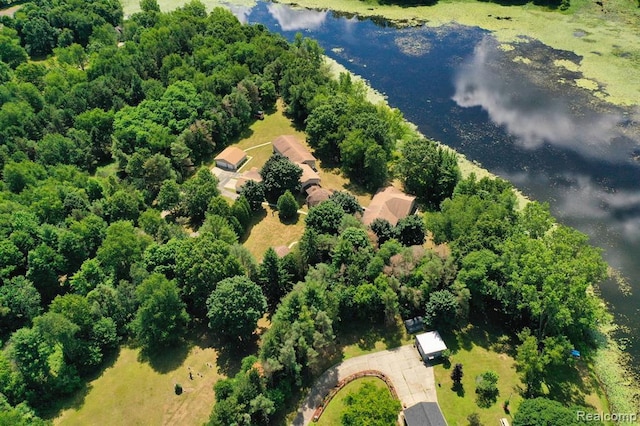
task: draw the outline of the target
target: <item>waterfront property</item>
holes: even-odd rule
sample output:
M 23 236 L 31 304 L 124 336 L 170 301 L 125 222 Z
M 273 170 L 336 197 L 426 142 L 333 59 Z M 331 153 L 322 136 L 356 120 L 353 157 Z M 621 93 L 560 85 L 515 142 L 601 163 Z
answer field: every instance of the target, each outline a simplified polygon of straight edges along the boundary
M 413 213 L 416 207 L 415 197 L 407 194 L 391 186 L 389 186 L 377 192 L 372 199 L 369 205 L 366 209 L 363 216 L 363 223 L 368 226 L 377 218 L 385 219 L 395 226 L 399 220 Z

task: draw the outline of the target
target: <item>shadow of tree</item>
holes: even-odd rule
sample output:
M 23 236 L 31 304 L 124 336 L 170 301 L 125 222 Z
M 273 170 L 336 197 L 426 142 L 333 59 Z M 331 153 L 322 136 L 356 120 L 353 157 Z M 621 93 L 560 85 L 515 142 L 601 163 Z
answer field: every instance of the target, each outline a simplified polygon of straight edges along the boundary
M 247 241 L 247 240 L 251 234 L 253 227 L 260 223 L 267 215 L 267 211 L 261 207 L 260 210 L 252 213 L 248 226 L 246 227 L 244 235 L 240 239 L 240 243 L 242 244 Z
M 211 347 L 215 349 L 218 354 L 217 361 L 217 365 L 219 372 L 229 377 L 235 376 L 240 371 L 241 367 L 242 359 L 251 355 L 255 355 L 258 351 L 257 335 L 253 335 L 251 339 L 247 341 L 240 341 L 224 340 L 212 335 L 210 338 Z
M 120 351 L 118 350 L 111 351 L 104 355 L 103 361 L 98 369 L 82 378 L 83 382 L 81 388 L 69 396 L 56 400 L 49 406 L 41 410 L 36 413 L 46 420 L 52 420 L 58 416 L 63 411 L 69 409 L 79 410 L 83 407 L 87 396 L 93 388 L 90 382 L 98 378 L 109 368 L 113 366 L 118 358 Z
M 180 341 L 169 347 L 153 348 L 140 351 L 138 358 L 139 362 L 144 362 L 149 364 L 153 370 L 159 373 L 164 374 L 175 370 L 183 364 L 190 351 L 193 346 L 193 344 L 188 341 Z
M 451 388 L 451 390 L 455 392 L 457 395 L 457 396 L 462 398 L 464 397 L 466 393 L 464 387 L 462 383 L 454 383 Z

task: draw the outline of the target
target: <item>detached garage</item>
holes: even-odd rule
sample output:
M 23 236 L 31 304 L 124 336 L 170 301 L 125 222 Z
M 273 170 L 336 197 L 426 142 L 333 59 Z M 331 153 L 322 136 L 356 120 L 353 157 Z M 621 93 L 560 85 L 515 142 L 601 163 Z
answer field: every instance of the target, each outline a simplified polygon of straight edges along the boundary
M 416 346 L 424 362 L 433 359 L 441 355 L 447 348 L 445 343 L 437 331 L 428 332 L 416 335 Z
M 216 166 L 225 170 L 236 171 L 244 161 L 246 161 L 247 157 L 246 153 L 237 147 L 231 146 L 224 149 L 219 155 L 215 157 Z

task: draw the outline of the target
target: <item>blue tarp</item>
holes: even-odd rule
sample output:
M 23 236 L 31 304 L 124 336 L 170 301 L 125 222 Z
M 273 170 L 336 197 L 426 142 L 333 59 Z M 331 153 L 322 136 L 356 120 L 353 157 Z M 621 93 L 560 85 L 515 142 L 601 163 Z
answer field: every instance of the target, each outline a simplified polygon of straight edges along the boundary
M 580 352 L 577 350 L 574 349 L 571 351 L 571 355 L 575 357 L 580 357 Z

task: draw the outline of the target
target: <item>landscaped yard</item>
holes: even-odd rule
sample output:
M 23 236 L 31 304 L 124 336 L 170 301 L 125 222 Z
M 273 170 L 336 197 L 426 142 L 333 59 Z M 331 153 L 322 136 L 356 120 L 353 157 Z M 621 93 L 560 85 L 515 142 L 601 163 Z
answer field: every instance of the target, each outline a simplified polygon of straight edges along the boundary
M 298 215 L 297 221 L 293 223 L 282 223 L 275 208 L 265 207 L 264 212 L 255 214 L 252 219 L 252 225 L 246 236 L 242 243 L 253 255 L 259 263 L 261 261 L 265 251 L 270 247 L 275 247 L 283 245 L 289 246 L 300 239 L 304 231 L 304 215 Z
M 88 391 L 84 393 L 80 392 L 69 404 L 70 408 L 65 409 L 54 420 L 54 424 L 73 425 L 158 425 L 162 424 L 183 425 L 201 424 L 207 421 L 215 401 L 213 384 L 222 377 L 216 364 L 217 352 L 212 348 L 193 346 L 173 348 L 166 351 L 159 357 L 148 362 L 140 360 L 140 350 L 122 347 L 113 365 L 105 369 L 100 376 L 88 384 Z M 183 386 L 182 395 L 176 395 L 174 387 L 177 382 Z M 193 378 L 188 378 L 190 370 Z
M 450 363 L 440 363 L 434 366 L 438 400 L 449 426 L 468 425 L 467 416 L 473 413 L 479 413 L 481 423 L 487 425 L 498 424 L 500 418 L 504 417 L 511 420 L 522 400 L 521 392 L 524 387 L 516 370 L 511 346 L 507 343 L 499 340 L 497 335 L 487 331 L 488 326 L 479 327 L 470 325 L 463 329 L 452 333 L 443 333 L 442 336 L 451 352 Z M 597 412 L 601 412 L 603 407 L 601 400 L 595 392 L 597 386 L 590 377 L 581 377 L 572 367 L 567 367 L 567 373 L 558 377 L 557 388 L 570 389 L 571 401 L 565 401 L 568 404 L 577 402 L 592 405 Z M 499 395 L 495 404 L 488 408 L 480 408 L 476 403 L 475 380 L 478 375 L 489 370 L 496 372 L 499 377 L 498 383 Z M 462 363 L 464 376 L 461 389 L 454 389 L 450 375 L 456 363 Z M 510 414 L 504 411 L 503 404 L 506 400 L 510 401 Z M 555 393 L 550 398 L 563 401 L 561 396 Z
M 342 389 L 338 392 L 328 405 L 316 424 L 319 426 L 332 426 L 341 424 L 341 416 L 345 408 L 345 399 L 349 394 L 357 392 L 365 383 L 371 383 L 377 388 L 383 388 L 387 389 L 387 386 L 383 380 L 375 377 L 364 377 L 366 378 L 357 379 L 349 383 Z

